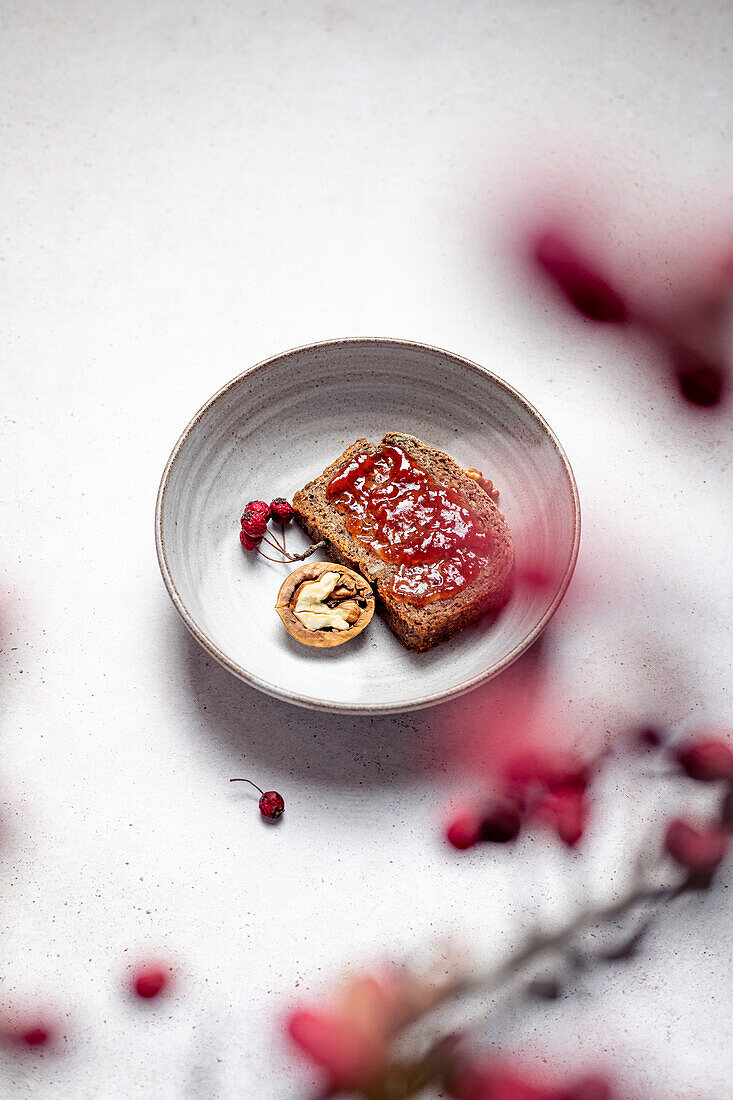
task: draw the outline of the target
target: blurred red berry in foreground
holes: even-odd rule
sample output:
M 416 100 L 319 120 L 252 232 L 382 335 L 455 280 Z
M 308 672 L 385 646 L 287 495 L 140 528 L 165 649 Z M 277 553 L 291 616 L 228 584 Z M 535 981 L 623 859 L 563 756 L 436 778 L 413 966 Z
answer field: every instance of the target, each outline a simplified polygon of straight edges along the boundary
M 665 302 L 655 302 L 652 286 L 651 302 L 646 302 L 647 293 L 637 287 L 636 301 L 628 302 L 610 282 L 593 254 L 584 253 L 575 242 L 574 226 L 580 226 L 577 214 L 560 217 L 554 215 L 529 238 L 528 255 L 533 268 L 548 277 L 570 305 L 585 318 L 598 322 L 628 323 L 654 340 L 661 356 L 665 372 L 673 381 L 678 393 L 687 404 L 699 410 L 710 409 L 722 404 L 730 387 L 729 319 L 732 303 L 730 257 L 716 258 L 717 245 L 711 245 L 707 256 L 677 258 L 678 276 L 670 280 Z
M 481 820 L 477 813 L 468 812 L 459 815 L 450 822 L 446 831 L 446 839 L 453 847 L 459 850 L 465 850 L 477 844 L 481 836 Z
M 498 843 L 506 843 L 514 840 L 519 834 L 521 827 L 521 817 L 517 804 L 509 799 L 496 802 L 483 812 L 480 823 L 480 839 L 485 842 Z
M 550 277 L 572 306 L 588 319 L 606 323 L 624 323 L 629 316 L 625 302 L 604 276 L 576 248 L 564 235 L 555 230 L 545 230 L 538 235 L 532 244 L 532 255 L 538 266 Z
M 667 851 L 677 863 L 696 874 L 708 874 L 715 870 L 726 854 L 729 843 L 729 833 L 718 824 L 699 829 L 684 819 L 678 817 L 669 824 L 665 837 L 665 847 Z
M 299 1009 L 292 1012 L 287 1022 L 288 1034 L 309 1060 L 327 1072 L 332 1088 L 340 1089 L 355 1088 L 378 1073 L 387 1063 L 391 1038 L 402 1017 L 400 982 L 389 978 L 381 982 L 371 977 L 363 977 L 349 984 L 331 1004 L 325 1007 Z
M 722 365 L 707 358 L 687 345 L 673 343 L 670 349 L 670 359 L 674 376 L 681 395 L 690 404 L 703 408 L 709 408 L 718 405 L 722 399 L 726 388 L 727 376 Z
M 552 1093 L 538 1086 L 536 1082 L 524 1073 L 491 1061 L 486 1063 L 470 1065 L 459 1074 L 451 1090 L 453 1096 L 458 1100 L 552 1100 Z
M 34 1025 L 22 1031 L 19 1035 L 19 1040 L 30 1046 L 41 1046 L 47 1044 L 51 1038 L 51 1033 L 48 1028 L 42 1025 Z
M 146 965 L 137 970 L 133 977 L 132 986 L 136 995 L 145 999 L 152 999 L 160 995 L 168 986 L 170 982 L 170 973 L 166 973 L 159 965 Z
M 504 760 L 499 780 L 501 793 L 482 809 L 461 813 L 451 822 L 446 832 L 446 838 L 455 849 L 466 850 L 479 842 L 506 843 L 512 841 L 519 835 L 523 822 L 537 822 L 550 828 L 568 848 L 575 846 L 583 836 L 588 814 L 586 792 L 590 776 L 590 767 L 582 764 L 572 754 L 546 749 L 528 748 Z
M 523 1067 L 507 1064 L 496 1059 L 472 1064 L 460 1071 L 451 1087 L 451 1095 L 458 1100 L 612 1100 L 611 1087 L 606 1080 L 596 1075 L 588 1076 L 570 1084 L 558 1086 L 539 1082 L 536 1076 Z
M 41 1048 L 50 1046 L 55 1040 L 57 1032 L 56 1027 L 47 1020 L 28 1018 L 0 1024 L 0 1039 L 4 1044 L 20 1048 Z
M 698 738 L 678 749 L 675 755 L 678 762 L 688 776 L 698 781 L 712 782 L 724 779 L 733 781 L 733 750 L 723 739 L 712 737 Z
M 646 748 L 653 749 L 660 747 L 664 742 L 664 736 L 656 726 L 646 725 L 639 728 L 636 734 L 636 740 L 638 744 Z

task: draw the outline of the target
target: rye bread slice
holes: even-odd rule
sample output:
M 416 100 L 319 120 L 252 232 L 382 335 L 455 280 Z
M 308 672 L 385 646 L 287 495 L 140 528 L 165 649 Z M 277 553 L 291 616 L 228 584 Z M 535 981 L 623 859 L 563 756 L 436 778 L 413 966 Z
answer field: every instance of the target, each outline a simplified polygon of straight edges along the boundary
M 375 586 L 378 611 L 401 642 L 408 648 L 421 651 L 439 644 L 489 611 L 500 608 L 510 596 L 514 556 L 512 539 L 504 517 L 490 496 L 448 455 L 407 434 L 393 432 L 385 434 L 379 445 L 361 438 L 350 446 L 316 478 L 295 494 L 292 502 L 299 523 L 314 540 L 326 539 L 328 557 L 360 572 Z M 329 482 L 356 453 L 375 453 L 381 444 L 399 446 L 442 485 L 457 489 L 494 537 L 494 552 L 486 567 L 458 594 L 420 607 L 393 599 L 388 588 L 397 566 L 383 561 L 349 533 L 344 523 L 343 516 L 328 500 L 326 492 Z

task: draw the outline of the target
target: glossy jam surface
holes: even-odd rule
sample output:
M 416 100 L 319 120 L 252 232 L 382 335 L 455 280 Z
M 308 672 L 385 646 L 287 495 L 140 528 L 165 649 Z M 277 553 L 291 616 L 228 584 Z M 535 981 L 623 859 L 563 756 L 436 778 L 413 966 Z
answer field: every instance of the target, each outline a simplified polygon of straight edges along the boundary
M 454 596 L 463 589 L 484 566 L 492 553 L 493 539 L 457 490 L 439 484 L 430 473 L 413 461 L 401 447 L 383 445 L 373 454 L 357 453 L 328 484 L 327 495 L 332 505 L 343 514 L 348 531 L 384 561 L 398 566 L 391 583 L 391 593 L 395 599 L 419 606 Z

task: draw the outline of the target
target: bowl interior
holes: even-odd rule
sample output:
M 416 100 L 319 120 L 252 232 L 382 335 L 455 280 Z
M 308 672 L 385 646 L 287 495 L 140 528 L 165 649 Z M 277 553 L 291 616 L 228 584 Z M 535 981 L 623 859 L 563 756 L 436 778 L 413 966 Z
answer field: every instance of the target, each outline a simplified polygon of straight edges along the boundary
M 579 535 L 577 495 L 571 471 L 549 428 L 526 401 L 498 378 L 447 352 L 399 341 L 359 340 L 327 343 L 288 352 L 241 375 L 211 399 L 185 431 L 165 471 L 158 500 L 157 535 L 161 568 L 172 598 L 190 630 L 231 671 L 265 691 L 300 704 L 331 710 L 372 712 L 414 709 L 459 694 L 500 671 L 530 645 L 558 604 L 574 567 Z M 479 468 L 500 488 L 500 503 L 514 537 L 518 568 L 540 557 L 555 579 L 551 587 L 522 586 L 505 609 L 424 655 L 406 651 L 376 615 L 368 629 L 350 644 L 320 651 L 299 644 L 286 632 L 273 608 L 278 590 L 290 566 L 271 563 L 239 547 L 239 517 L 248 499 L 289 498 L 359 436 L 377 440 L 388 430 L 404 430 L 451 454 L 459 463 Z M 294 525 L 287 533 L 289 550 L 305 550 L 308 539 Z

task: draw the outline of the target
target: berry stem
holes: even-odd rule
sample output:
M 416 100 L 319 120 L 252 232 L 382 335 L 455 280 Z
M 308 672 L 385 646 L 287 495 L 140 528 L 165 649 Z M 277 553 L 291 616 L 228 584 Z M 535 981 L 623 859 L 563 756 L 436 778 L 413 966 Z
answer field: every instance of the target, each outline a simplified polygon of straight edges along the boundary
M 291 562 L 304 560 L 310 556 L 318 549 L 326 545 L 325 540 L 321 540 L 317 543 L 313 544 L 303 553 L 294 555 L 289 553 L 280 545 L 265 536 L 262 540 L 284 555 L 284 559 Z M 283 561 L 264 554 L 258 547 L 257 551 L 263 558 L 280 564 Z
M 244 778 L 232 778 L 229 782 L 245 782 L 251 785 L 262 794 L 263 796 L 265 792 L 256 784 L 252 781 L 248 779 Z M 274 560 L 273 558 L 269 560 Z
M 258 547 L 257 552 L 258 554 L 267 560 L 274 562 L 278 564 L 282 564 L 283 560 L 264 554 Z
M 326 540 L 321 540 L 318 542 L 313 544 L 305 551 L 301 554 L 292 555 L 288 555 L 289 560 L 294 561 L 298 561 L 303 560 L 310 556 L 318 549 L 326 545 Z
M 278 541 L 273 532 L 269 531 L 270 538 L 267 534 L 263 536 L 263 540 L 275 548 L 282 553 L 286 553 L 285 548 Z

